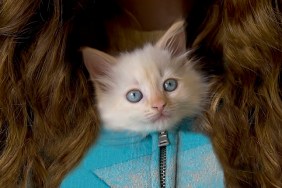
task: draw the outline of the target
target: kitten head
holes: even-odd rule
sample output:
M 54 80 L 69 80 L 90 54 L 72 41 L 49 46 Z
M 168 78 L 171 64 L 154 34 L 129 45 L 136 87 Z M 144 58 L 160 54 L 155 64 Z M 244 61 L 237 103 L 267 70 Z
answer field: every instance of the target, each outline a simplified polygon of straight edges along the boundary
M 177 22 L 167 31 L 155 45 L 148 44 L 143 48 L 129 53 L 125 53 L 115 57 L 97 50 L 86 47 L 82 49 L 84 62 L 95 85 L 98 107 L 103 125 L 107 128 L 117 130 L 128 130 L 141 132 L 166 130 L 172 128 L 181 120 L 186 117 L 192 117 L 200 112 L 208 89 L 207 85 L 200 74 L 194 70 L 191 60 L 187 60 L 187 51 L 185 47 L 185 34 L 183 26 L 183 22 Z

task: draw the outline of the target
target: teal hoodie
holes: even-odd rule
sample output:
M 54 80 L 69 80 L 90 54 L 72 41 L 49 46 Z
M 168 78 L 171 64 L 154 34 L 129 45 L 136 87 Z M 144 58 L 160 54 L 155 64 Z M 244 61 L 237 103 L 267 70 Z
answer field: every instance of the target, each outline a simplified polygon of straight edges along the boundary
M 102 130 L 100 136 L 97 141 L 89 150 L 79 165 L 65 177 L 61 185 L 62 188 L 101 188 L 108 187 L 123 188 L 128 187 L 141 188 L 145 187 L 152 188 L 166 187 L 171 188 L 175 187 L 180 188 L 188 187 L 199 188 L 219 188 L 224 187 L 224 180 L 222 170 L 214 154 L 210 140 L 202 134 L 196 133 L 191 130 L 192 120 L 185 118 L 174 130 L 166 131 L 161 133 L 155 132 L 145 135 L 129 132 L 121 132 Z

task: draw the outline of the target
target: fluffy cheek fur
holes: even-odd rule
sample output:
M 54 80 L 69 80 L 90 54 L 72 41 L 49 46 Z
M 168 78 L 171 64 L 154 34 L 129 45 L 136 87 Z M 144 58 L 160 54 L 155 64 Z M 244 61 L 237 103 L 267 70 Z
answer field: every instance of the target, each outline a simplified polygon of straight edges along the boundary
M 203 77 L 192 69 L 188 68 L 183 76 L 179 81 L 179 85 L 176 91 L 171 93 L 167 93 L 170 102 L 167 109 L 170 113 L 172 115 L 168 125 L 167 124 L 166 128 L 173 128 L 174 125 L 181 120 L 186 117 L 194 117 L 202 113 L 204 105 L 205 105 L 208 91 L 208 84 L 204 82 Z
M 182 107 L 180 111 L 184 111 L 185 116 L 191 117 L 196 116 L 202 113 L 204 105 L 207 103 L 207 96 L 209 89 L 209 85 L 205 81 L 203 76 L 194 70 L 195 69 L 190 66 L 192 65 L 187 65 L 185 72 L 182 75 L 182 82 L 181 80 L 182 85 L 180 91 L 177 98 L 181 99 L 183 104 L 181 104 Z

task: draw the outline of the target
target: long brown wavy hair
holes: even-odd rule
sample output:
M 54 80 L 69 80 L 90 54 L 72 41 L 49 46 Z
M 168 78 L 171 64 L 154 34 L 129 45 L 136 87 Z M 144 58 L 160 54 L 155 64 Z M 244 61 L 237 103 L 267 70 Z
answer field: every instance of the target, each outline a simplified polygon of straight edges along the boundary
M 0 186 L 11 187 L 57 187 L 65 176 L 81 159 L 89 147 L 94 141 L 99 131 L 99 118 L 96 112 L 94 91 L 78 50 L 81 45 L 88 45 L 105 51 L 108 41 L 103 23 L 113 15 L 118 14 L 120 10 L 106 4 L 110 2 L 115 5 L 115 0 L 99 1 L 77 0 L 19 0 L 15 3 L 11 0 L 1 0 L 0 6 Z M 227 187 L 282 187 L 282 95 L 281 91 L 282 41 L 282 23 L 281 10 L 282 4 L 280 0 L 207 0 L 195 3 L 191 13 L 187 18 L 187 47 L 198 47 L 195 53 L 203 59 L 202 70 L 206 72 L 214 83 L 211 92 L 211 101 L 203 128 L 210 135 L 217 155 L 223 168 Z

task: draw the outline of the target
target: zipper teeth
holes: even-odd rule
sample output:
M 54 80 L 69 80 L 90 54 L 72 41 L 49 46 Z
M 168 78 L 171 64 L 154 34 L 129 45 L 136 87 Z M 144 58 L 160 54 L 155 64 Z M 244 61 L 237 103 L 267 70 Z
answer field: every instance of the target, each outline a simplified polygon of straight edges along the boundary
M 166 146 L 162 146 L 161 148 L 160 146 L 160 182 L 161 188 L 165 188 L 167 186 L 165 185 L 166 181 L 165 183 L 166 177 L 166 156 L 167 158 L 166 153 Z

